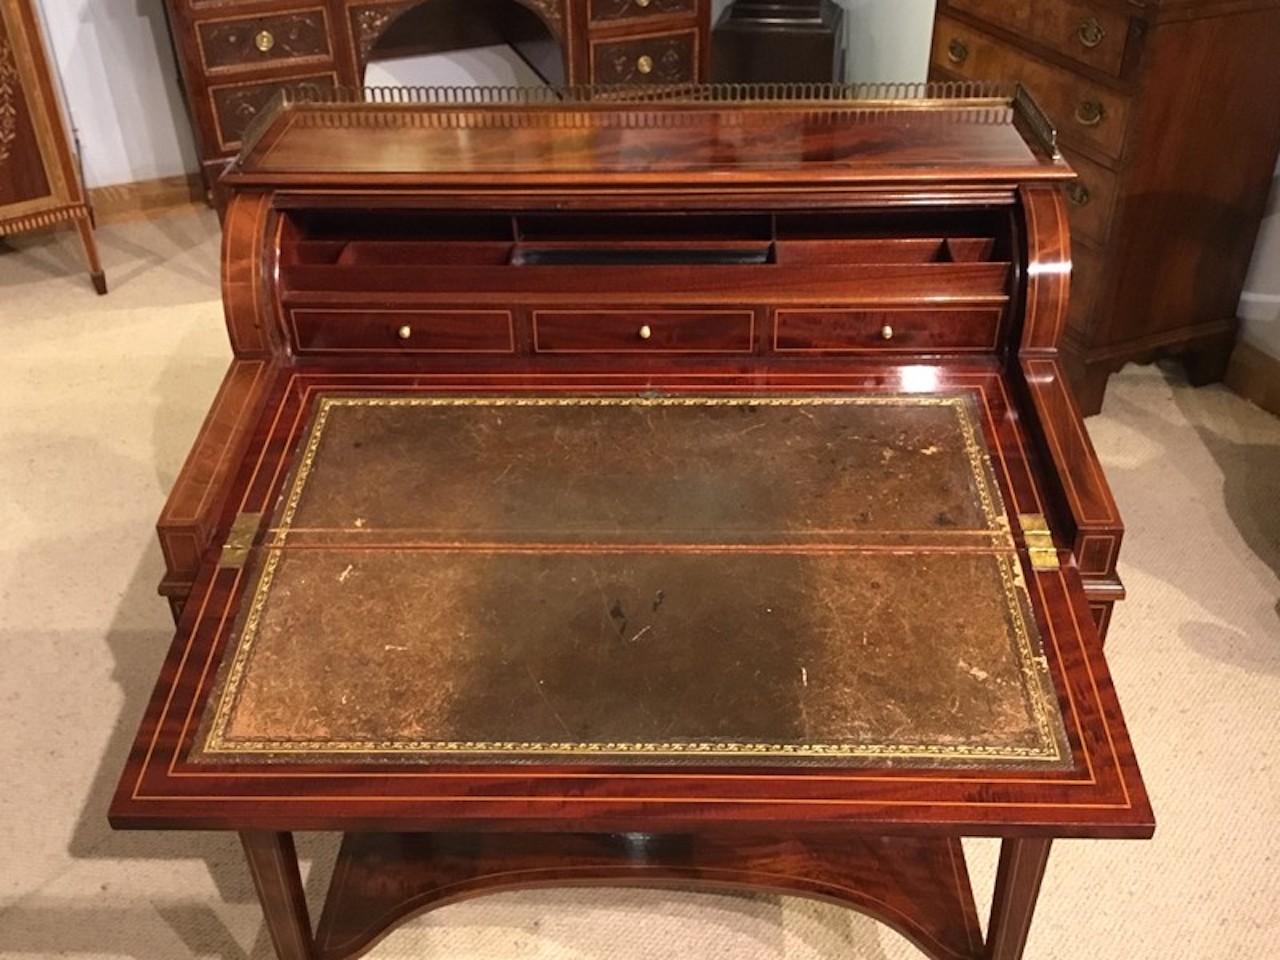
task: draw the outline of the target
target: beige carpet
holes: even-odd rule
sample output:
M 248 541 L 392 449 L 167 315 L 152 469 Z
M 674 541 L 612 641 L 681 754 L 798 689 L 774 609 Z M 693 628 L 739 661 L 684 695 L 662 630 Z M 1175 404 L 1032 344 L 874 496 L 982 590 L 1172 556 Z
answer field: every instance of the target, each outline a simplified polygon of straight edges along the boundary
M 93 297 L 70 239 L 24 241 L 0 257 L 0 739 L 4 755 L 0 813 L 0 956 L 242 960 L 271 956 L 234 836 L 112 833 L 105 821 L 106 805 L 169 638 L 168 612 L 153 591 L 162 565 L 151 528 L 228 359 L 217 294 L 216 222 L 203 212 L 101 230 L 112 295 Z M 1280 956 L 1280 423 L 1221 388 L 1190 390 L 1170 370 L 1131 368 L 1114 381 L 1103 417 L 1089 421 L 1130 528 L 1121 564 L 1132 597 L 1116 614 L 1108 652 L 1161 826 L 1153 842 L 1061 842 L 1055 849 L 1027 957 L 1238 960 Z M 391 935 L 371 956 L 457 960 L 755 958 L 870 960 L 918 956 L 901 938 L 852 912 L 795 899 L 624 890 L 562 891 L 495 896 L 440 910 Z M 995 851 L 989 841 L 971 847 L 974 876 L 986 901 Z M 307 836 L 301 843 L 319 881 L 334 850 L 328 838 Z

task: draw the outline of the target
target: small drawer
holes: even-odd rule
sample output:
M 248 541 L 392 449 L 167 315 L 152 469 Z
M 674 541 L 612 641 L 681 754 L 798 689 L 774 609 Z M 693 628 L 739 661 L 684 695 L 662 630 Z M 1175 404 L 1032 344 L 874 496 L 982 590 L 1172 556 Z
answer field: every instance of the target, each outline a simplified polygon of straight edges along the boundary
M 1116 173 L 1078 154 L 1064 151 L 1064 155 L 1078 175 L 1078 179 L 1064 187 L 1072 232 L 1103 244 L 1110 234 L 1118 190 Z
M 682 15 L 692 15 L 696 11 L 698 0 L 590 0 L 590 19 L 593 24 L 609 24 L 623 21 L 663 16 Z
M 270 104 L 281 89 L 299 92 L 307 90 L 330 91 L 337 87 L 336 73 L 327 73 L 305 76 L 283 81 L 279 80 L 211 85 L 208 90 L 218 141 L 218 149 L 225 152 L 238 147 L 248 126 Z
M 532 313 L 535 351 L 542 353 L 752 353 L 754 334 L 754 311 L 748 309 L 732 310 L 622 310 L 603 309 L 599 310 L 536 310 Z
M 1034 0 L 1014 4 L 1006 0 L 948 0 L 948 6 L 1039 43 L 1083 65 L 1117 76 L 1122 72 L 1130 28 L 1130 19 L 1116 9 L 1077 0 Z
M 510 354 L 515 352 L 514 323 L 512 313 L 507 310 L 443 309 L 368 310 L 298 307 L 290 311 L 294 341 L 300 354 L 344 352 L 421 354 L 426 353 L 489 353 Z
M 1068 143 L 1089 144 L 1115 159 L 1122 156 L 1130 106 L 1130 98 L 1072 73 L 1049 65 L 1011 46 L 947 17 L 939 17 L 936 24 L 932 57 L 934 66 L 941 72 L 970 80 L 1021 82 L 1054 122 L 1062 138 Z
M 267 65 L 279 62 L 312 58 L 328 59 L 332 55 L 325 10 L 318 7 L 267 16 L 203 21 L 196 24 L 196 30 L 204 69 L 213 70 Z
M 593 82 L 603 84 L 666 84 L 690 82 L 695 78 L 698 55 L 698 33 L 696 29 L 613 41 L 591 41 Z
M 837 352 L 842 353 L 879 352 L 987 352 L 997 348 L 1002 309 L 994 308 L 930 308 L 851 309 L 835 308 L 777 309 L 774 320 L 774 349 L 779 352 Z

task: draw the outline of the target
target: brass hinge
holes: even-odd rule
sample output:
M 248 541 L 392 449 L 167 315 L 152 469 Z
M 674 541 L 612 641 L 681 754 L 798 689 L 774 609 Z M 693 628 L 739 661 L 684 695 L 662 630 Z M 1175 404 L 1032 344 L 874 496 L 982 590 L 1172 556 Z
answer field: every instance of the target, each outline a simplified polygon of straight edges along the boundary
M 1020 514 L 1019 519 L 1032 567 L 1036 571 L 1049 571 L 1059 569 L 1058 553 L 1045 517 L 1041 514 Z
M 243 566 L 253 545 L 262 517 L 262 513 L 241 513 L 235 519 L 222 548 L 219 560 L 219 566 L 225 568 L 239 568 Z

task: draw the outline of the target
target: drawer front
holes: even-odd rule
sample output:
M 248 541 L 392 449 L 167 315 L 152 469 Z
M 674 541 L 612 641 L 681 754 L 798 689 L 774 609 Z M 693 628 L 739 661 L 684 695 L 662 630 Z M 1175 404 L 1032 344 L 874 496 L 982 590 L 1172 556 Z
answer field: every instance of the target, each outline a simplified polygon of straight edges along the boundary
M 608 23 L 662 16 L 679 15 L 690 15 L 695 12 L 698 0 L 590 0 L 590 19 L 592 23 Z
M 971 80 L 1022 82 L 1054 122 L 1064 140 L 1093 146 L 1115 159 L 1122 155 L 1130 105 L 1129 98 L 1067 71 L 1046 64 L 1013 47 L 947 17 L 939 17 L 934 34 L 933 65 L 942 71 Z
M 330 58 L 331 48 L 325 10 L 317 7 L 284 14 L 259 17 L 201 21 L 196 25 L 199 47 L 205 69 L 212 70 L 269 65 L 286 61 L 310 58 Z
M 1121 74 L 1130 28 L 1129 18 L 1116 10 L 1095 4 L 1068 0 L 948 0 L 948 6 L 1039 43 L 1079 63 L 1117 76 Z
M 1109 169 L 1072 152 L 1064 151 L 1064 155 L 1080 178 L 1064 188 L 1067 199 L 1068 213 L 1073 235 L 1080 235 L 1101 243 L 1106 241 L 1110 233 L 1118 193 L 1117 174 Z
M 220 150 L 229 151 L 238 147 L 246 129 L 282 88 L 298 91 L 310 88 L 325 92 L 338 86 L 336 73 L 328 72 L 295 78 L 285 81 L 278 80 L 230 84 L 212 85 L 208 89 Z
M 1096 324 L 1095 310 L 1100 302 L 1101 287 L 1105 281 L 1105 263 L 1104 254 L 1081 244 L 1073 244 L 1072 256 L 1073 266 L 1067 322 L 1067 327 L 1081 338 L 1086 340 Z
M 696 310 L 618 310 L 614 309 L 584 310 L 533 310 L 534 349 L 541 353 L 750 353 L 753 349 L 755 313 L 751 310 Z
M 684 31 L 606 42 L 592 41 L 592 60 L 593 82 L 605 84 L 662 84 L 690 82 L 695 78 L 698 55 L 698 31 L 694 29 Z
M 512 313 L 506 310 L 444 309 L 364 310 L 298 307 L 290 311 L 294 342 L 300 354 L 344 352 L 417 354 L 432 353 L 491 353 L 510 354 L 515 352 L 514 322 Z
M 1002 309 L 996 308 L 841 309 L 777 309 L 774 321 L 774 349 L 779 352 L 834 352 L 847 353 L 870 352 L 989 352 L 997 348 Z

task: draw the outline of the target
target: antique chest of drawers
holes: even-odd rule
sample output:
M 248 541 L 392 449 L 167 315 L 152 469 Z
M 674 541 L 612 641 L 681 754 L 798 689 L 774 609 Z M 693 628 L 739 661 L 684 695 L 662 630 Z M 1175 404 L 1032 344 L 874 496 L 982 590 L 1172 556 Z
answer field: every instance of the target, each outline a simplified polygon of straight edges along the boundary
M 1280 146 L 1280 72 L 1274 68 L 1280 45 L 1280 5 L 1273 0 L 1218 2 L 1214 0 L 940 0 L 933 41 L 932 72 L 937 78 L 1015 81 L 1026 85 L 1057 126 L 1065 155 L 1080 179 L 1066 188 L 1075 245 L 1075 272 L 1063 354 L 1085 414 L 1099 411 L 1108 376 L 1128 361 L 1146 362 L 1162 354 L 1182 354 L 1194 383 L 1220 379 L 1235 341 L 1236 310 Z
M 165 0 L 206 184 L 209 188 L 240 147 L 246 129 L 283 88 L 325 91 L 362 86 L 367 61 L 379 50 L 400 55 L 508 42 L 552 84 L 664 84 L 698 82 L 708 78 L 710 0 L 478 0 L 472 3 L 431 0 Z

